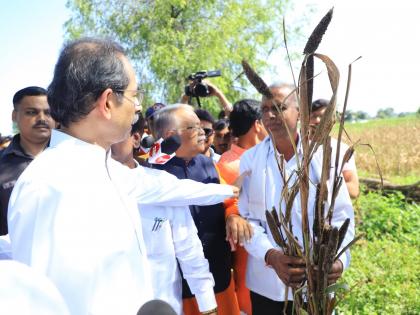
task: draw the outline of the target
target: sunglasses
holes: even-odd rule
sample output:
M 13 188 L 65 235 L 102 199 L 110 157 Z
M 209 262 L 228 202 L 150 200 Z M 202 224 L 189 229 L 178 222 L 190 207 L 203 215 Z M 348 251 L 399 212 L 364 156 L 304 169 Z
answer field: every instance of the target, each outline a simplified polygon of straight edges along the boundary
M 214 131 L 212 128 L 202 128 L 204 131 L 206 137 L 211 137 L 209 136 L 213 135 Z

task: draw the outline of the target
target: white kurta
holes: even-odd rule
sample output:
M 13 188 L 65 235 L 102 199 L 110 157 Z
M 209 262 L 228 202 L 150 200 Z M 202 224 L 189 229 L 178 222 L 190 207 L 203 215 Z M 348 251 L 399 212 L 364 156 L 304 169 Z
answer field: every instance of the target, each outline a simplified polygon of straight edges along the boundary
M 280 200 L 283 184 L 278 168 L 272 143 L 267 137 L 263 142 L 245 152 L 242 156 L 240 162 L 240 173 L 251 170 L 251 175 L 245 178 L 238 204 L 240 213 L 243 217 L 247 218 L 254 229 L 254 234 L 250 242 L 244 245 L 249 254 L 248 259 L 246 277 L 247 287 L 252 291 L 276 301 L 292 300 L 291 289 L 287 298 L 285 295 L 285 286 L 274 270 L 265 264 L 265 255 L 270 248 L 278 248 L 275 242 L 266 221 L 265 210 L 271 210 L 273 206 L 279 211 L 280 201 L 282 212 L 285 208 L 285 202 Z M 332 226 L 341 226 L 345 219 L 350 218 L 350 226 L 343 242 L 343 246 L 348 244 L 354 237 L 354 215 L 351 202 L 345 185 L 343 183 L 336 199 L 332 221 Z M 319 182 L 322 167 L 322 154 L 316 154 L 311 162 L 309 175 L 311 182 L 309 189 L 308 216 L 310 229 L 312 229 L 314 214 L 314 204 L 316 192 L 315 184 Z M 300 202 L 300 194 L 298 193 L 294 201 L 291 214 L 293 232 L 302 246 L 302 218 Z M 295 181 L 297 165 L 296 155 L 284 164 L 286 177 L 293 177 L 288 184 L 292 185 Z M 348 251 L 339 258 L 343 263 L 344 268 L 348 267 L 350 259 L 350 253 Z M 302 159 L 301 150 L 298 145 L 298 157 Z M 331 193 L 328 200 L 331 200 Z
M 151 270 L 151 275 L 153 286 L 154 298 L 163 300 L 169 303 L 178 314 L 182 314 L 182 278 L 178 266 L 178 262 L 184 277 L 187 281 L 192 292 L 195 295 L 200 311 L 207 311 L 213 309 L 217 306 L 213 289 L 214 283 L 213 277 L 209 270 L 209 265 L 207 260 L 204 256 L 201 242 L 197 234 L 197 230 L 188 207 L 177 208 L 168 207 L 142 206 L 140 209 L 144 238 Z
M 68 304 L 71 314 L 135 314 L 141 305 L 153 297 L 148 263 L 141 228 L 141 223 L 137 203 L 154 204 L 188 205 L 194 202 L 219 202 L 232 194 L 232 189 L 227 186 L 218 185 L 208 186 L 190 181 L 180 181 L 168 173 L 147 172 L 142 167 L 131 170 L 110 158 L 103 148 L 87 143 L 58 131 L 54 130 L 51 138 L 50 147 L 39 155 L 26 169 L 16 183 L 9 202 L 8 217 L 9 233 L 11 241 L 13 258 L 34 268 L 49 277 L 57 287 Z
M 31 268 L 23 264 L 16 261 L 9 260 L 7 261 L 0 261 L 0 313 L 10 315 L 68 315 L 69 313 L 67 306 L 54 284 L 45 276 L 36 272 Z
M 357 170 L 355 160 L 355 154 L 354 152 L 351 158 L 350 158 L 348 162 L 344 163 L 343 170 L 344 171 L 352 171 L 357 172 Z M 332 150 L 331 157 L 331 165 L 335 167 L 335 161 L 337 149 L 337 139 L 333 138 L 331 138 L 331 146 Z M 341 168 L 341 164 L 344 156 L 346 152 L 349 147 L 346 143 L 342 142 L 341 142 L 340 146 L 339 169 Z M 334 170 L 332 167 L 332 172 Z M 332 174 L 333 177 L 334 172 Z

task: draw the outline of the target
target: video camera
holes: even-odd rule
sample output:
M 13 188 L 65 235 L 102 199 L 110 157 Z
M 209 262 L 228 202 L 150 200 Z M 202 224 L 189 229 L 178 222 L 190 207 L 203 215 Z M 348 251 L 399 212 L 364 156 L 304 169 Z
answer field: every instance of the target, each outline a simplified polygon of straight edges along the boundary
M 200 71 L 192 74 L 188 76 L 188 80 L 193 81 L 189 85 L 185 86 L 185 95 L 189 96 L 190 97 L 205 97 L 209 96 L 210 92 L 207 84 L 203 83 L 202 80 L 208 77 L 216 77 L 221 76 L 221 71 L 219 70 L 215 70 L 211 71 Z

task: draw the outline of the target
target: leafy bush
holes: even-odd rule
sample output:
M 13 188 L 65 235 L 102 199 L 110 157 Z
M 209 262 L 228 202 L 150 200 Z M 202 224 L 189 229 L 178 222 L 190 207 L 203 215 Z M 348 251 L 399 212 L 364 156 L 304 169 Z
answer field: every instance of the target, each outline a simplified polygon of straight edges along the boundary
M 420 246 L 420 208 L 418 205 L 409 203 L 404 200 L 404 196 L 400 192 L 384 196 L 378 193 L 369 192 L 360 197 L 355 207 L 361 220 L 359 228 L 359 233 L 364 231 L 366 240 L 373 241 L 380 239 L 386 239 L 398 242 L 407 242 L 412 245 Z
M 362 195 L 356 203 L 356 212 L 360 222 L 357 227 L 358 233 L 362 232 L 366 234 L 365 238 L 352 248 L 352 259 L 350 268 L 344 273 L 343 282 L 349 284 L 350 290 L 337 308 L 337 314 L 420 314 L 420 303 L 418 285 L 420 281 L 420 258 L 419 249 L 420 241 L 419 232 L 420 210 L 418 205 L 407 203 L 402 195 L 398 193 L 387 196 L 372 192 Z
M 417 247 L 388 240 L 378 240 L 371 242 L 364 242 L 353 247 L 351 267 L 345 272 L 343 281 L 349 285 L 350 291 L 339 305 L 337 310 L 339 314 L 420 314 L 420 301 L 417 297 L 419 292 L 417 288 L 420 281 L 420 256 Z

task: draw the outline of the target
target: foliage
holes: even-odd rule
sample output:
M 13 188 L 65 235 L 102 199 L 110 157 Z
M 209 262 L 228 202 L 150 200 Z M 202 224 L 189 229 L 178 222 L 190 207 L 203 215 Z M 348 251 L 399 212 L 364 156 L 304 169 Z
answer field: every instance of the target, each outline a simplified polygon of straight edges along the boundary
M 419 227 L 420 221 L 418 205 L 407 203 L 401 194 L 396 194 L 385 197 L 379 193 L 362 194 L 356 204 L 356 208 L 360 223 L 359 229 L 366 234 L 366 239 L 353 247 L 351 266 L 344 274 L 343 282 L 347 283 L 351 289 L 349 293 L 339 305 L 338 314 L 418 314 L 420 310 L 420 303 L 418 299 L 418 285 L 420 274 L 420 268 L 418 263 L 420 256 L 418 249 L 420 244 Z
M 370 118 L 368 113 L 367 113 L 363 111 L 357 111 L 347 110 L 345 114 L 345 121 L 348 122 L 358 121 L 362 120 L 366 120 Z
M 281 18 L 289 4 L 289 0 L 278 1 L 274 0 L 259 1 L 247 0 L 223 0 L 201 1 L 169 0 L 108 0 L 104 1 L 86 0 L 68 0 L 67 5 L 72 12 L 72 17 L 65 23 L 68 38 L 76 38 L 95 35 L 107 36 L 114 39 L 126 47 L 129 55 L 136 64 L 141 84 L 148 92 L 148 101 L 154 100 L 172 103 L 178 101 L 186 83 L 185 79 L 189 74 L 204 69 L 210 70 L 222 69 L 222 77 L 211 79 L 227 96 L 231 100 L 235 100 L 244 95 L 244 87 L 249 86 L 241 73 L 241 60 L 245 58 L 261 71 L 268 69 L 267 58 L 280 44 Z M 201 101 L 206 104 L 211 103 L 213 97 Z M 289 37 L 296 33 L 295 29 L 289 31 Z
M 387 118 L 394 117 L 396 115 L 393 108 L 389 107 L 384 109 L 378 109 L 376 117 L 379 118 Z
M 343 279 L 350 287 L 350 291 L 338 307 L 338 314 L 418 314 L 420 310 L 420 300 L 417 298 L 419 293 L 418 286 L 420 278 L 420 270 L 418 262 L 420 258 L 418 247 L 385 239 L 374 241 L 361 243 L 353 247 L 351 267 L 345 273 Z
M 362 219 L 360 229 L 365 233 L 367 241 L 373 241 L 381 239 L 391 240 L 395 242 L 404 242 L 413 245 L 420 246 L 420 206 L 408 203 L 404 200 L 404 196 L 399 192 L 384 196 L 378 193 L 369 192 L 361 197 L 357 203 L 357 208 Z

